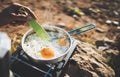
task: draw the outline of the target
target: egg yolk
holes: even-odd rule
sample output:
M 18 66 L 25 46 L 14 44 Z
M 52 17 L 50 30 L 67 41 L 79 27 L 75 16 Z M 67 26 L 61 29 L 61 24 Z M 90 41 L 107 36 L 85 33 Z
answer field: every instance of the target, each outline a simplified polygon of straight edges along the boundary
M 62 39 L 58 39 L 58 44 L 61 46 L 66 46 L 67 42 L 66 38 L 60 38 Z
M 40 52 L 42 57 L 47 59 L 51 58 L 55 56 L 55 54 L 53 50 L 54 49 L 48 48 L 43 48 Z

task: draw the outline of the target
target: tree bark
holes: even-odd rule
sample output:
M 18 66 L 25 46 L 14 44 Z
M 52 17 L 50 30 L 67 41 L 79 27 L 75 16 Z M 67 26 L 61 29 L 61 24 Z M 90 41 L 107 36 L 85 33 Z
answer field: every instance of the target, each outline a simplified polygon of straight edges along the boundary
M 64 71 L 65 74 L 64 77 L 115 77 L 115 73 L 113 69 L 108 65 L 107 65 L 105 57 L 102 56 L 102 54 L 100 54 L 98 50 L 93 45 L 83 42 L 78 42 L 78 44 L 75 49 L 75 52 L 69 61 L 67 66 L 65 70 Z

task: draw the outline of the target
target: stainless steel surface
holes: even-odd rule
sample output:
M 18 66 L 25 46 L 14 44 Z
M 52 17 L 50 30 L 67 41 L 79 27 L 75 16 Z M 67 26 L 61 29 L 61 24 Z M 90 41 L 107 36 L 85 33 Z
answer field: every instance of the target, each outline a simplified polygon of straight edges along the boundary
M 11 41 L 7 34 L 2 32 L 0 32 L 0 77 L 9 77 L 9 51 L 11 47 Z
M 0 49 L 0 55 L 1 53 L 0 58 L 0 77 L 9 77 L 9 51 L 7 49 L 1 48 Z M 3 54 L 2 55 L 2 53 L 3 53 Z
M 11 40 L 9 36 L 6 34 L 8 33 L 0 32 L 0 47 L 2 48 L 6 48 L 4 49 L 10 50 L 11 48 Z
M 14 77 L 13 73 L 10 69 L 9 72 L 10 74 L 9 77 Z

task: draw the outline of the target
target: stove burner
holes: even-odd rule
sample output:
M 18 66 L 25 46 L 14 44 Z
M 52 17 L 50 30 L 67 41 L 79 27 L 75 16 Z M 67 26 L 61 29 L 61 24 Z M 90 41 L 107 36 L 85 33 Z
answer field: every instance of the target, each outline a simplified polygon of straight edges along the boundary
M 30 61 L 24 53 L 21 47 L 18 47 L 17 51 L 12 55 L 10 60 L 11 60 L 10 66 L 12 71 L 13 71 L 15 77 L 60 77 L 60 75 L 62 72 L 62 71 L 67 63 L 73 52 L 76 46 L 77 43 L 74 39 L 72 43 L 73 44 L 71 49 L 70 51 L 65 58 L 61 61 L 54 64 L 40 64 Z

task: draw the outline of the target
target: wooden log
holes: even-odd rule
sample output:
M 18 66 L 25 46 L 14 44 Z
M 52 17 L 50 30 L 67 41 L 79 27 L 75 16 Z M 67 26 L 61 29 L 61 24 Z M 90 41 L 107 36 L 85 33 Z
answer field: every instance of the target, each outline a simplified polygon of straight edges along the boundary
M 115 73 L 113 69 L 108 65 L 107 66 L 105 59 L 106 61 L 105 57 L 102 56 L 102 54 L 100 54 L 96 48 L 92 45 L 84 42 L 79 42 L 77 46 L 76 47 L 75 52 L 71 58 L 67 66 L 64 71 L 64 75 L 65 73 L 64 77 L 115 77 Z

